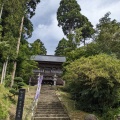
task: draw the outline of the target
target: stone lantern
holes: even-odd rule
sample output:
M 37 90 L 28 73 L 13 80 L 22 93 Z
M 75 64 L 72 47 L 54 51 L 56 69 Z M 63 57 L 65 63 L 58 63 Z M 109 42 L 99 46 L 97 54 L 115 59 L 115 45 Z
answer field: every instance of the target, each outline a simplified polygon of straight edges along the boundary
M 55 74 L 53 79 L 54 83 L 55 87 L 56 86 L 57 76 L 56 74 Z

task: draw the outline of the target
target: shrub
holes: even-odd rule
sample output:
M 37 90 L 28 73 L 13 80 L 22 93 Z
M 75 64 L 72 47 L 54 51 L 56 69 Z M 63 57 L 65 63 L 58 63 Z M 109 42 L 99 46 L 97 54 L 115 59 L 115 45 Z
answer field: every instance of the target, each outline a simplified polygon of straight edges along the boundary
M 11 75 L 7 75 L 9 76 L 6 76 L 5 81 L 5 87 L 10 87 L 11 81 Z
M 120 104 L 120 60 L 119 60 L 114 57 L 105 54 L 101 54 L 99 55 L 93 56 L 86 58 L 82 57 L 82 58 L 75 61 L 70 64 L 71 65 L 66 66 L 66 72 L 64 76 L 63 77 L 67 82 L 69 85 L 69 89 L 73 99 L 76 99 L 77 103 L 77 106 L 82 109 L 88 111 L 94 111 L 101 114 L 108 111 L 108 110 L 112 108 L 112 109 L 117 108 Z
M 12 95 L 13 93 L 13 96 L 18 95 L 19 91 L 19 89 L 26 85 L 23 81 L 24 80 L 20 77 L 15 77 L 14 81 L 14 85 L 12 87 L 9 91 Z

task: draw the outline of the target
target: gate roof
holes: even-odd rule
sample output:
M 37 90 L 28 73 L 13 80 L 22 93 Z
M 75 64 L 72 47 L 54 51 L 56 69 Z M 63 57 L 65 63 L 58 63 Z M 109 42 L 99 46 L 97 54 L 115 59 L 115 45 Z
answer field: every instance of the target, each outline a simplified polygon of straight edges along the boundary
M 34 57 L 33 55 L 31 59 L 36 61 L 40 61 L 51 62 L 66 62 L 66 57 L 61 56 L 47 55 L 35 55 Z

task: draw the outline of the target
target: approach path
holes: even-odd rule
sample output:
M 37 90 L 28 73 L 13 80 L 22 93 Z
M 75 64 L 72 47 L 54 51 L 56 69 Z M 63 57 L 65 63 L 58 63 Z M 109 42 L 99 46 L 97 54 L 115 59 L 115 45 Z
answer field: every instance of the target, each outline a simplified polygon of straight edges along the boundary
M 55 95 L 55 91 L 53 87 L 48 85 L 43 85 L 41 89 L 41 92 L 39 100 L 36 111 L 34 118 L 34 120 L 70 120 L 70 119 L 67 113 L 64 109 L 56 94 Z

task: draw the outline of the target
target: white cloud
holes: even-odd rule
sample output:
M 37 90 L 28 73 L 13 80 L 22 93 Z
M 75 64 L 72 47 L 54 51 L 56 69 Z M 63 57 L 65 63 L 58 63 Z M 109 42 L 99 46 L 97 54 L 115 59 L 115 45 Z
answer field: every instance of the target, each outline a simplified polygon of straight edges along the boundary
M 113 0 L 110 1 L 110 0 L 109 1 L 105 0 L 104 1 L 98 0 L 78 0 L 78 2 L 80 5 L 82 10 L 81 11 L 82 14 L 85 15 L 94 26 L 98 23 L 99 23 L 99 19 L 103 17 L 106 13 L 110 11 L 111 13 L 111 17 L 112 19 L 116 19 L 116 20 L 120 21 L 119 15 L 119 11 L 120 1 L 116 0 L 113 2 Z M 116 2 L 117 1 L 119 2 Z
M 48 47 L 47 52 L 47 54 L 54 54 L 55 48 L 57 47 L 59 40 L 61 40 L 64 35 L 62 31 L 62 29 L 57 26 L 58 23 L 56 18 L 56 14 L 55 14 L 51 16 L 52 20 L 52 23 L 50 25 L 46 25 L 40 24 L 36 27 L 33 33 L 33 37 L 29 40 L 29 42 L 33 42 L 33 40 L 35 40 L 39 38 L 44 44 L 47 49 Z

